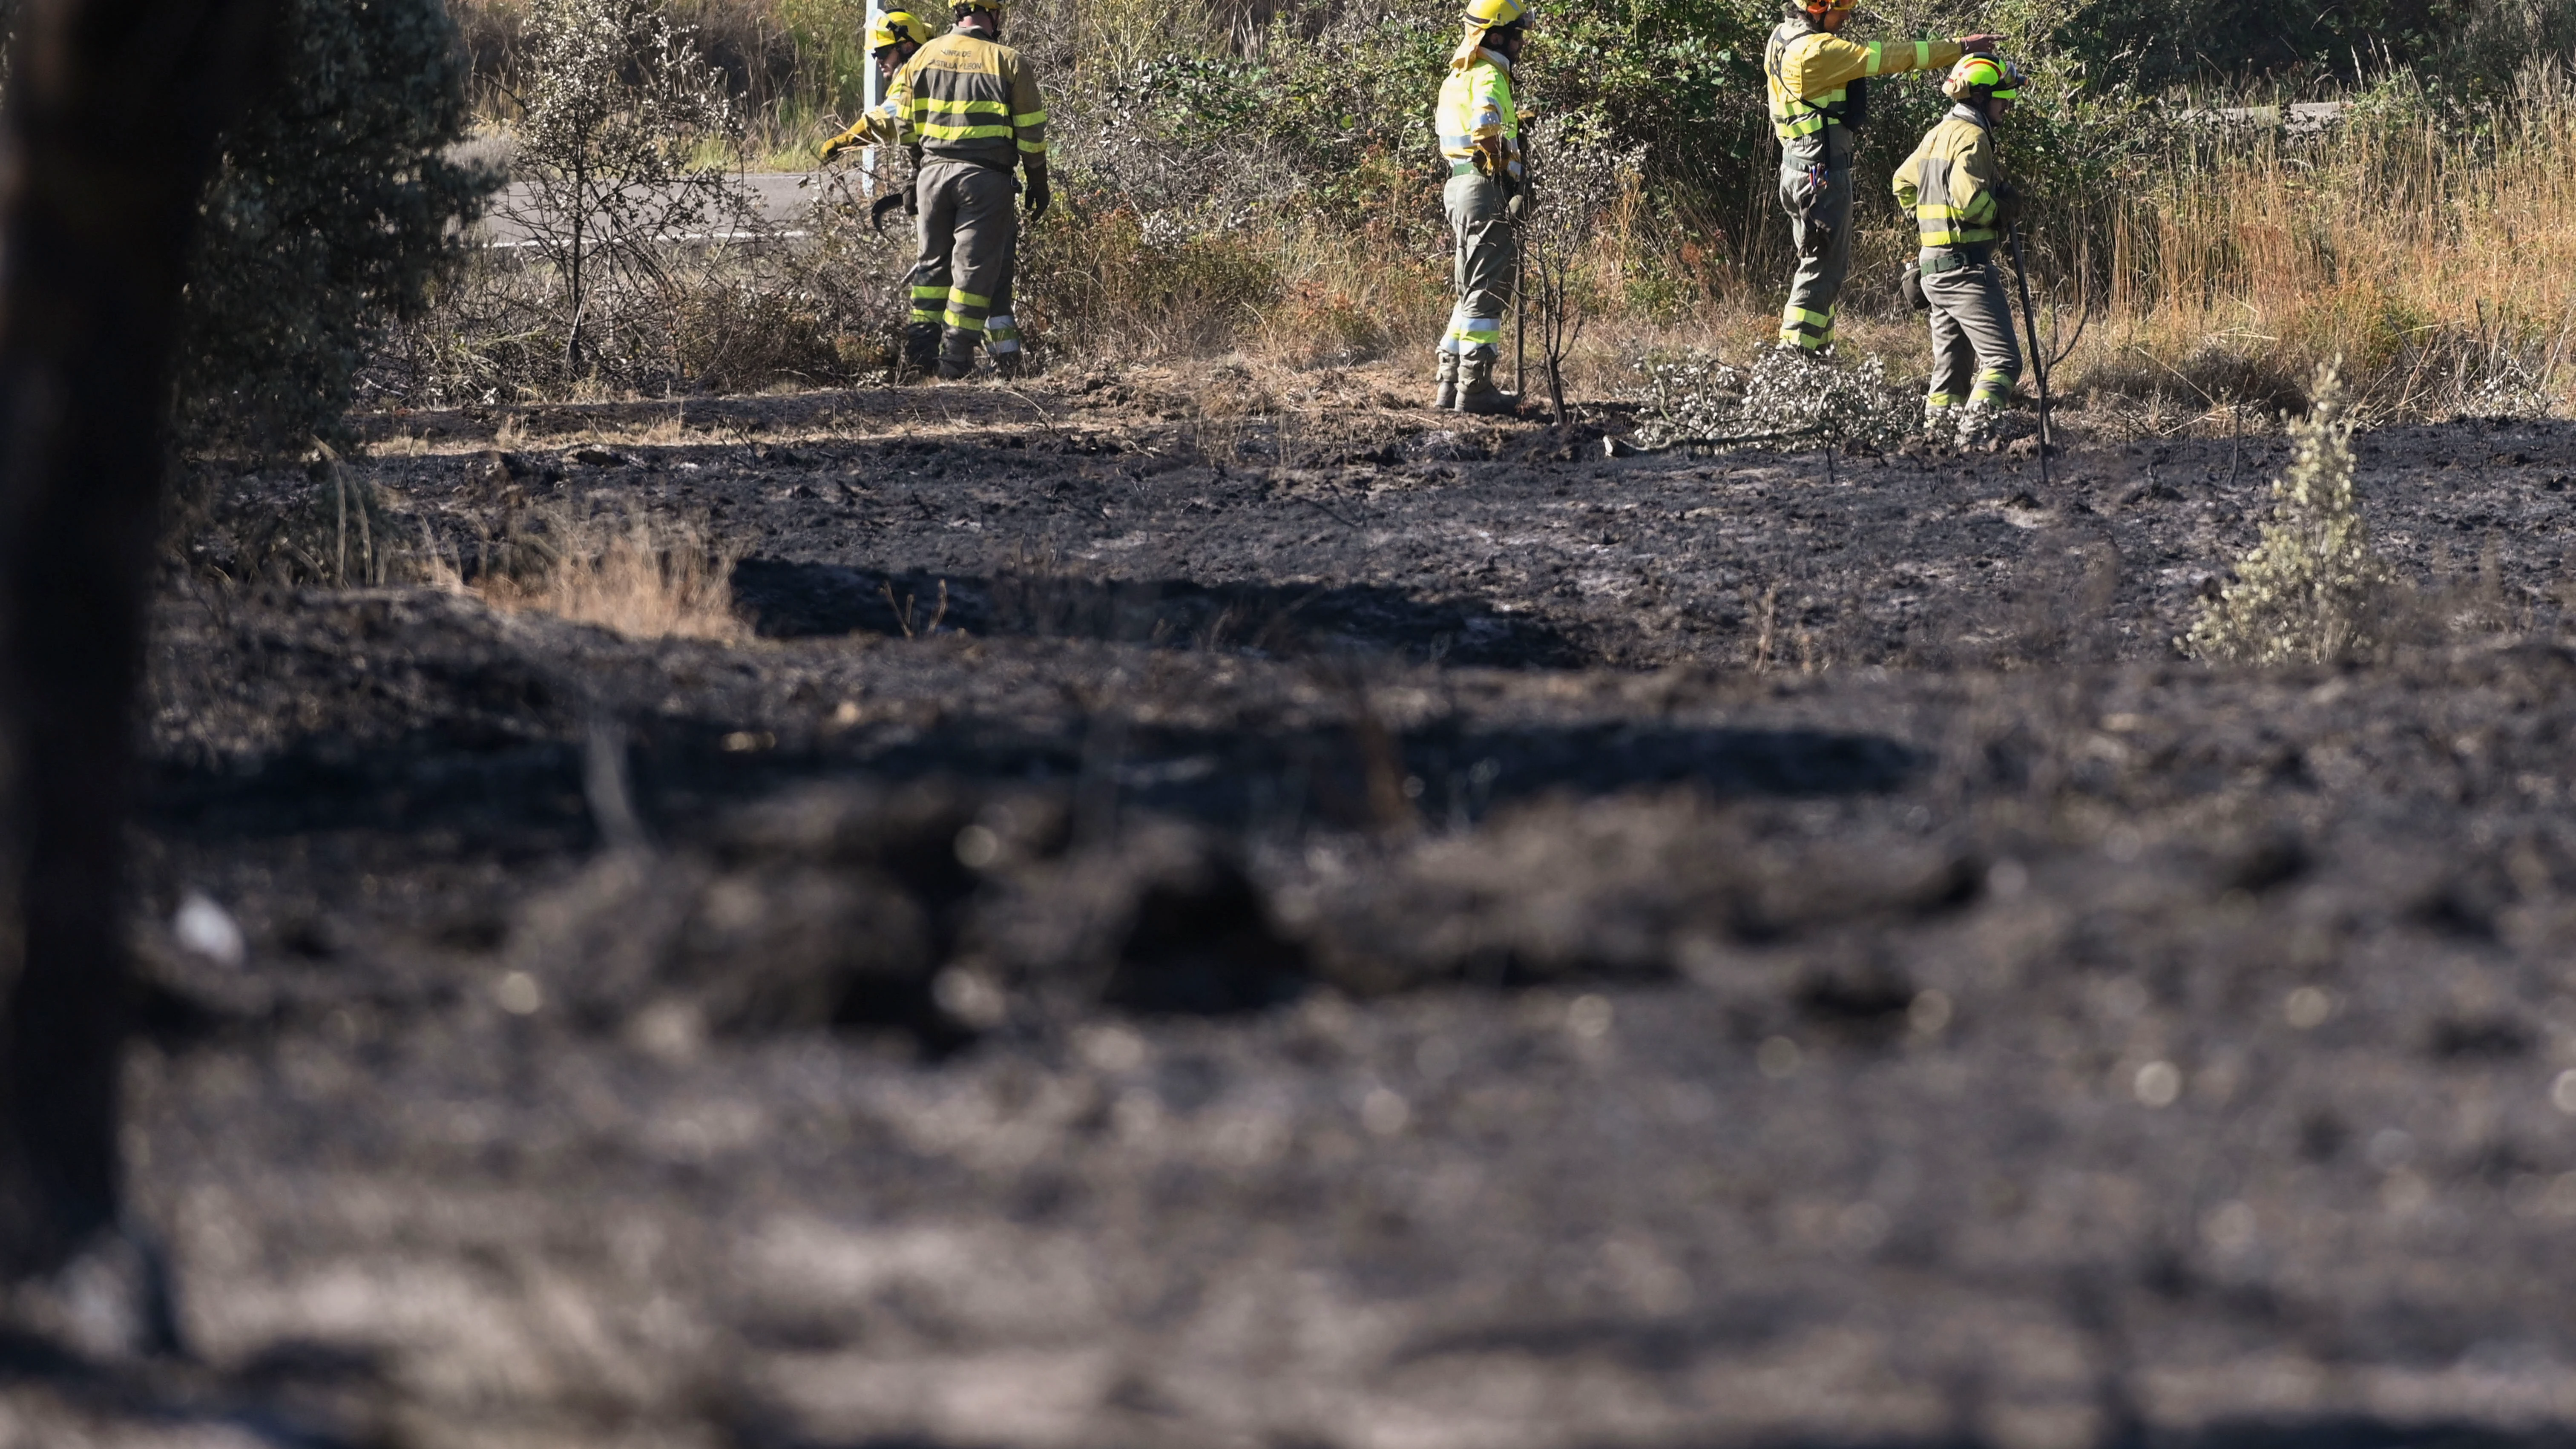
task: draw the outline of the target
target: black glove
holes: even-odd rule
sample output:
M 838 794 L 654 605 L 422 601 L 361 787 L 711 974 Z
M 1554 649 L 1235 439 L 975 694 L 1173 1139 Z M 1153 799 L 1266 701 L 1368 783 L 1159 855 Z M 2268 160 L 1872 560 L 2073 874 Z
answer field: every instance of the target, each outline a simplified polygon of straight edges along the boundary
M 1052 196 L 1049 178 L 1046 173 L 1040 172 L 1029 175 L 1026 186 L 1025 214 L 1027 222 L 1033 224 L 1043 217 L 1051 205 Z
M 886 214 L 894 208 L 907 202 L 911 193 L 907 190 L 904 194 L 889 194 L 879 197 L 872 203 L 870 214 L 872 231 L 882 236 Z
M 2023 200 L 2017 189 L 2008 184 L 1998 184 L 1994 191 L 1997 205 L 1997 229 L 2009 231 L 2016 228 L 2023 213 Z

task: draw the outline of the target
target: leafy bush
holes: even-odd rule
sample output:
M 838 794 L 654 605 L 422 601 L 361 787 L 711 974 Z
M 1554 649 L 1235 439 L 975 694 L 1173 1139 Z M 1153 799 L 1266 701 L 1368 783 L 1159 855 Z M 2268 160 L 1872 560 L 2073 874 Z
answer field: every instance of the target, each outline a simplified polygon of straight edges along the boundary
M 586 332 L 614 335 L 633 318 L 616 304 L 657 286 L 657 254 L 671 238 L 690 232 L 737 231 L 750 203 L 722 172 L 695 164 L 704 144 L 730 136 L 735 119 L 722 74 L 699 56 L 692 31 L 674 20 L 664 0 L 534 0 L 520 64 L 517 176 L 527 187 L 527 201 L 510 209 L 561 289 L 566 372 L 581 374 Z
M 1519 229 L 1527 291 L 1522 304 L 1534 312 L 1536 338 L 1554 421 L 1560 427 L 1568 421 L 1564 390 L 1564 364 L 1588 322 L 1604 305 L 1594 260 L 1600 233 L 1614 211 L 1637 193 L 1642 157 L 1636 149 L 1621 151 L 1603 140 L 1590 115 L 1549 115 L 1528 131 L 1531 188 L 1535 201 Z
M 314 437 L 339 438 L 358 370 L 394 324 L 417 315 L 459 254 L 450 224 L 477 207 L 498 179 L 447 158 L 468 124 L 465 63 L 441 0 L 284 0 L 275 73 L 262 98 L 225 140 L 223 167 L 207 198 L 185 300 L 178 408 L 184 438 L 195 448 L 293 449 Z
M 2390 572 L 2371 549 L 2353 482 L 2352 430 L 2339 374 L 2329 367 L 2317 375 L 2310 415 L 2292 426 L 2293 456 L 2289 471 L 2272 485 L 2273 513 L 2256 548 L 2237 566 L 2237 579 L 2207 606 L 2180 645 L 2194 657 L 2225 662 L 2263 664 L 2336 661 L 2366 648 Z
M 495 404 L 595 388 L 648 394 L 754 388 L 789 380 L 820 386 L 848 382 L 888 366 L 906 305 L 897 287 L 909 252 L 908 236 L 877 236 L 868 223 L 866 206 L 833 183 L 796 229 L 806 232 L 801 244 L 650 242 L 630 253 L 649 285 L 618 285 L 607 309 L 616 325 L 586 329 L 581 372 L 566 368 L 570 321 L 558 275 L 542 258 L 498 249 L 481 252 L 438 296 L 432 309 L 400 330 L 376 362 L 387 385 L 424 405 Z

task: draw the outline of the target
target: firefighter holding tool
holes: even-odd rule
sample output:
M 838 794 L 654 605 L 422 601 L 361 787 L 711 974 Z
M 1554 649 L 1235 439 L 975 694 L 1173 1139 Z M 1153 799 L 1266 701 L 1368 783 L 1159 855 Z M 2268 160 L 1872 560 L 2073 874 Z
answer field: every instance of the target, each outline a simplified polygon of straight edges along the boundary
M 871 55 L 885 99 L 847 129 L 823 143 L 818 158 L 826 164 L 842 152 L 870 146 L 905 146 L 910 165 L 903 182 L 877 198 L 870 208 L 871 227 L 882 236 L 886 216 L 899 205 L 910 217 L 919 214 L 915 184 L 923 161 L 918 143 L 907 144 L 903 130 L 904 100 L 894 85 L 904 64 L 933 37 L 929 26 L 912 13 L 896 10 L 881 16 L 869 35 Z M 907 328 L 906 352 L 915 373 L 926 372 L 936 363 L 939 316 L 916 307 Z
M 1791 219 L 1798 261 L 1778 336 L 1779 346 L 1815 356 L 1832 347 L 1838 298 L 1849 268 L 1852 206 L 1851 167 L 1857 134 L 1866 121 L 1869 79 L 1882 75 L 1952 64 L 1968 53 L 1990 52 L 2001 37 L 1984 33 L 1943 39 L 1855 42 L 1840 35 L 1852 15 L 1851 0 L 1787 0 L 1785 18 L 1766 43 L 1765 62 L 1771 122 L 1783 152 L 1778 194 Z
M 1973 54 L 1957 61 L 1942 87 L 1954 105 L 1895 173 L 1892 185 L 1898 204 L 1914 216 L 1919 232 L 1916 268 L 1932 335 L 1935 365 L 1925 403 L 1925 431 L 1969 447 L 1997 439 L 2024 366 L 1995 252 L 2014 224 L 2017 201 L 1996 160 L 1992 129 L 2018 98 L 2021 75 L 2007 59 Z
M 904 144 L 902 122 L 904 99 L 893 87 L 904 65 L 933 37 L 929 25 L 907 11 L 892 11 L 879 18 L 869 35 L 870 52 L 885 99 L 844 131 L 827 140 L 820 148 L 819 160 L 827 162 L 844 150 L 865 146 Z
M 912 192 L 919 255 L 909 275 L 911 310 L 904 337 L 906 361 L 947 381 L 971 376 L 979 349 L 991 356 L 1000 375 L 1016 376 L 1024 358 L 1011 302 L 1025 173 L 1025 216 L 1034 223 L 1051 205 L 1046 134 L 1047 114 L 1032 66 L 1018 51 L 999 43 L 1006 0 L 953 0 L 951 32 L 915 46 L 888 83 L 888 101 L 826 147 L 826 156 L 845 146 L 893 140 L 918 149 L 919 162 Z M 871 40 L 893 33 L 893 15 Z

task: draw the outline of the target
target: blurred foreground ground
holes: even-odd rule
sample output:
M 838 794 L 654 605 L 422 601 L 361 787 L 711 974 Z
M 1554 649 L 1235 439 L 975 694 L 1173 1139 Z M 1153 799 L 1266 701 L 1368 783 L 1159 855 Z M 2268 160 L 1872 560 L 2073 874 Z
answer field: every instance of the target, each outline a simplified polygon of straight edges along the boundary
M 15 1356 L 0 1396 L 0 1444 L 1480 1449 L 1723 1446 L 2537 1445 L 2576 1442 L 2576 755 L 2576 659 L 2559 633 L 2576 427 L 2466 423 L 2365 437 L 2361 481 L 2380 543 L 2418 589 L 2386 664 L 2232 675 L 2171 658 L 2200 588 L 2251 542 L 2276 439 L 2103 446 L 2062 458 L 2051 490 L 2017 457 L 1601 456 L 1596 435 L 1440 422 L 1358 372 L 1255 403 L 1108 373 L 1041 383 L 391 420 L 368 472 L 471 556 L 531 508 L 694 516 L 733 548 L 753 641 L 647 643 L 430 589 L 224 593 L 173 581 L 153 668 L 155 787 L 141 833 L 153 1038 L 134 1054 L 134 1180 L 172 1250 L 197 1366 L 141 1369 Z M 249 942 L 238 967 L 183 950 L 163 924 L 193 890 L 227 907 Z M 232 479 L 218 515 L 255 515 L 285 483 Z

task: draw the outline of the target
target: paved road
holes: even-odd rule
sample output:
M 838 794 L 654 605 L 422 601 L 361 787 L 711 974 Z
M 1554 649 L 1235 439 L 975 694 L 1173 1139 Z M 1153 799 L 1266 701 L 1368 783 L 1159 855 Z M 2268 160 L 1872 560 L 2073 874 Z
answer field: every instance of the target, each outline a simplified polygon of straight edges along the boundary
M 789 173 L 750 173 L 737 178 L 754 199 L 756 226 L 794 236 L 828 176 L 851 173 L 844 167 L 833 172 Z M 494 247 L 522 247 L 529 244 L 529 230 L 519 219 L 535 209 L 535 192 L 527 183 L 513 183 L 503 189 L 476 231 L 477 238 Z M 679 240 L 705 239 L 702 235 L 673 238 Z
M 2225 121 L 2249 123 L 2261 126 L 2281 125 L 2292 134 L 2303 134 L 2321 130 L 2335 121 L 2346 107 L 2346 102 L 2295 102 L 2287 106 L 2233 107 L 2185 112 L 2189 119 L 2213 118 Z

